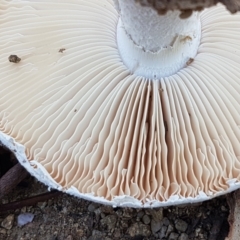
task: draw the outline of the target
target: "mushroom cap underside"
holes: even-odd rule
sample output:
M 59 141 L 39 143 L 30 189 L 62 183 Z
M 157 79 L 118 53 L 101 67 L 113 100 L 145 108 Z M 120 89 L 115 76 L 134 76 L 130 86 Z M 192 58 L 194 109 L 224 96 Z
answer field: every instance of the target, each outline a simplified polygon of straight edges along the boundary
M 118 21 L 118 14 L 114 8 L 112 1 L 104 0 L 80 0 L 20 1 L 2 1 L 0 11 L 0 49 L 0 141 L 15 153 L 22 165 L 34 176 L 49 186 L 91 200 L 113 205 L 140 207 L 160 206 L 205 200 L 238 188 L 240 184 L 240 100 L 239 96 L 240 92 L 240 14 L 231 15 L 221 5 L 201 11 L 202 36 L 197 55 L 191 63 L 174 75 L 156 80 L 147 79 L 133 74 L 124 66 L 119 55 L 116 40 L 116 28 Z M 15 55 L 22 59 L 17 63 L 8 62 L 9 55 Z

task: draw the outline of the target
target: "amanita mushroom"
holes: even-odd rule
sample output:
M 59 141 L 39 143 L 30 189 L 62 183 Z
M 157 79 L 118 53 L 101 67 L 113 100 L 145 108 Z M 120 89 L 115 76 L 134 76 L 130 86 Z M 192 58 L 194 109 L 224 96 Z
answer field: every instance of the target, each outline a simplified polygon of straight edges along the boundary
M 181 10 L 168 11 L 163 16 L 150 6 L 143 6 L 132 0 L 122 0 L 116 1 L 106 0 L 22 1 L 2 1 L 0 6 L 0 44 L 1 48 L 0 61 L 0 141 L 15 153 L 20 163 L 36 178 L 49 186 L 86 199 L 116 206 L 153 207 L 201 201 L 226 193 L 240 187 L 240 144 L 239 135 L 240 117 L 239 113 L 240 73 L 240 14 L 230 14 L 221 4 L 199 12 L 192 12 L 188 18 L 180 18 Z M 7 58 L 11 55 L 16 55 L 22 60 L 17 63 L 10 63 Z

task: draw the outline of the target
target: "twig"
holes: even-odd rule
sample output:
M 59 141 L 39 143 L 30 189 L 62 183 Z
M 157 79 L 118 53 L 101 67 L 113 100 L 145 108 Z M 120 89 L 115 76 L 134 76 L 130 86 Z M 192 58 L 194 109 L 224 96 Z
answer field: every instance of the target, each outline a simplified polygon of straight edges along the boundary
M 28 174 L 26 170 L 18 163 L 19 164 L 14 165 L 8 172 L 4 174 L 0 180 L 0 199 L 2 198 L 7 194 L 19 183 L 25 178 L 26 178 Z
M 1 205 L 0 206 L 0 213 L 5 212 L 11 210 L 11 211 L 13 210 L 27 206 L 32 206 L 38 203 L 38 202 L 42 202 L 48 200 L 48 199 L 56 197 L 62 194 L 64 194 L 63 193 L 56 190 L 53 191 L 45 193 L 35 196 L 25 199 L 9 203 Z

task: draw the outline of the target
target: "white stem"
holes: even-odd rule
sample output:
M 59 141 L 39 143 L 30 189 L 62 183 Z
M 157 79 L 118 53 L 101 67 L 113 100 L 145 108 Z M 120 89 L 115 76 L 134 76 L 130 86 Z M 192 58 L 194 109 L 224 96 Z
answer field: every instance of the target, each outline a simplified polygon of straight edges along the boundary
M 118 0 L 118 8 L 120 15 L 118 26 L 117 37 L 119 51 L 123 61 L 130 70 L 137 75 L 153 79 L 169 76 L 174 74 L 184 67 L 189 60 L 195 57 L 200 42 L 201 32 L 201 26 L 198 12 L 194 12 L 188 19 L 182 19 L 179 17 L 180 13 L 179 11 L 172 11 L 168 12 L 164 15 L 159 15 L 155 10 L 150 7 L 144 7 L 132 0 Z

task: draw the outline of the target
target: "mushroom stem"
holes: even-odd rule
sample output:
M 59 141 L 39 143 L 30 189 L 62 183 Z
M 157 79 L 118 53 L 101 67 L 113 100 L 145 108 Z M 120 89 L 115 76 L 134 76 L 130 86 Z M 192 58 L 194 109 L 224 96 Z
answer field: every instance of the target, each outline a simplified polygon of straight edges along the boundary
M 134 1 L 124 0 L 119 0 L 116 5 L 120 15 L 118 26 L 117 39 L 120 54 L 124 63 L 131 71 L 137 75 L 153 79 L 172 75 L 184 67 L 189 59 L 195 57 L 200 42 L 201 32 L 201 26 L 199 16 L 199 12 L 193 12 L 190 17 L 184 19 L 180 18 L 181 12 L 177 10 L 168 12 L 164 15 L 160 15 L 157 11 L 150 7 L 145 7 Z

